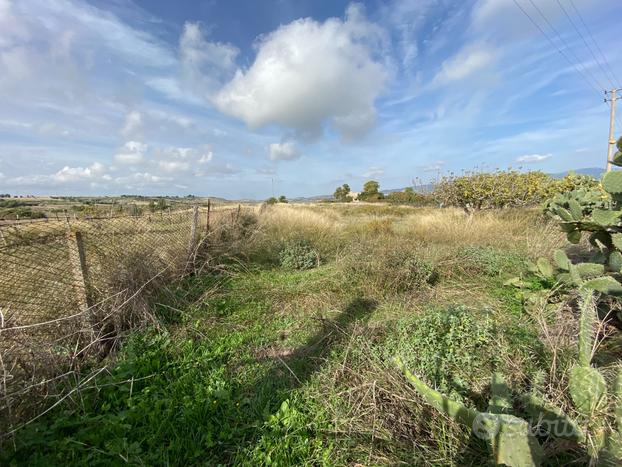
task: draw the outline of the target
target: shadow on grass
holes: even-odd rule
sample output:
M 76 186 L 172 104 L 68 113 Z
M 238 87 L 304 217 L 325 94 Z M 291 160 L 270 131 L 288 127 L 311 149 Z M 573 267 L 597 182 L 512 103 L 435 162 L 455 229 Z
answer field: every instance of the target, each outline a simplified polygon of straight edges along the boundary
M 270 369 L 246 388 L 256 405 L 255 409 L 265 414 L 267 407 L 261 407 L 267 403 L 274 407 L 276 403 L 281 404 L 277 392 L 289 391 L 305 384 L 315 373 L 319 371 L 332 352 L 339 350 L 350 335 L 353 328 L 357 323 L 365 323 L 378 305 L 375 301 L 363 298 L 357 298 L 352 300 L 340 314 L 334 319 L 329 319 L 320 318 L 321 325 L 319 330 L 307 339 L 304 344 L 292 350 L 272 354 L 260 359 L 263 363 L 268 365 Z M 273 396 L 266 398 L 262 392 L 262 388 L 271 392 Z
M 87 393 L 80 407 L 68 407 L 51 412 L 19 433 L 15 451 L 0 453 L 0 464 L 31 465 L 79 465 L 129 462 L 150 465 L 228 465 L 234 463 L 256 447 L 266 430 L 266 421 L 279 410 L 283 402 L 295 396 L 291 391 L 303 385 L 319 371 L 331 353 L 338 350 L 346 341 L 356 323 L 364 323 L 377 306 L 375 302 L 360 297 L 351 301 L 343 311 L 332 320 L 321 320 L 321 327 L 300 346 L 285 355 L 274 356 L 261 362 L 256 359 L 235 368 L 237 352 L 244 351 L 236 345 L 246 345 L 234 338 L 230 343 L 204 337 L 174 345 L 168 335 L 153 333 L 140 339 L 140 343 L 110 376 L 97 383 L 100 387 Z
M 282 403 L 293 396 L 292 391 L 302 386 L 320 371 L 332 353 L 339 350 L 347 341 L 354 327 L 358 324 L 366 322 L 377 306 L 376 302 L 363 298 L 356 298 L 350 302 L 340 314 L 333 319 L 320 319 L 321 327 L 299 347 L 259 358 L 264 371 L 259 370 L 256 378 L 251 378 L 240 387 L 237 396 L 238 400 L 244 400 L 247 407 L 241 415 L 246 419 L 229 419 L 228 424 L 242 426 L 243 435 L 235 442 L 222 445 L 222 452 L 217 455 L 218 460 L 227 463 L 236 461 L 243 452 L 252 450 L 264 433 L 264 424 L 271 416 L 278 412 Z

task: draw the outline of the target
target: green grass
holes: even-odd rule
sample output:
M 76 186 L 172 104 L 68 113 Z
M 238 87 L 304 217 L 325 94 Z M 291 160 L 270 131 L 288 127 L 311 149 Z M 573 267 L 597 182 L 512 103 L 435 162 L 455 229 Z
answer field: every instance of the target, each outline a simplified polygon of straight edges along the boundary
M 187 281 L 178 288 L 184 290 L 219 288 L 209 297 L 195 302 L 164 331 L 149 330 L 136 334 L 127 343 L 109 375 L 98 380 L 97 386 L 82 391 L 80 403 L 66 405 L 24 428 L 17 439 L 18 451 L 10 456 L 14 462 L 33 465 L 134 463 L 169 465 L 246 463 L 250 465 L 331 465 L 347 463 L 362 447 L 348 448 L 350 441 L 335 433 L 334 423 L 320 395 L 328 392 L 337 407 L 347 403 L 324 381 L 347 354 L 359 355 L 361 368 L 369 366 L 361 354 L 369 345 L 374 366 L 383 367 L 396 354 L 404 355 L 413 368 L 455 396 L 467 398 L 466 387 L 481 386 L 491 371 L 504 361 L 490 312 L 463 307 L 431 308 L 423 316 L 403 314 L 399 319 L 375 326 L 375 336 L 362 334 L 353 343 L 349 337 L 355 326 L 365 326 L 379 304 L 359 296 L 356 283 L 345 289 L 338 270 L 330 265 L 308 271 L 256 270 L 218 280 L 209 276 Z M 405 463 L 414 453 L 401 441 L 378 436 L 378 447 Z M 320 299 L 341 299 L 342 306 L 327 307 Z M 433 430 L 460 430 L 455 427 L 433 426 Z
M 114 358 L 109 359 L 107 371 L 49 413 L 18 431 L 14 446 L 0 452 L 1 465 L 279 465 L 478 465 L 488 455 L 485 443 L 470 436 L 470 432 L 426 406 L 391 362 L 397 354 L 425 381 L 468 405 L 483 409 L 489 397 L 489 376 L 494 370 L 503 372 L 514 392 L 522 391 L 538 371 L 549 372 L 553 356 L 540 341 L 538 324 L 512 288 L 502 286 L 506 274 L 524 273 L 523 249 L 507 250 L 478 243 L 437 247 L 397 233 L 361 232 L 359 227 L 348 227 L 358 235 L 327 240 L 327 244 L 349 246 L 334 253 L 336 258 L 312 269 L 298 270 L 277 267 L 280 238 L 270 235 L 270 226 L 259 226 L 264 229 L 248 247 L 251 258 L 260 251 L 262 261 L 248 261 L 224 274 L 211 273 L 186 279 L 163 291 L 153 306 L 161 325 L 134 332 Z M 437 281 L 411 280 L 395 269 L 396 259 L 413 255 L 439 272 Z M 402 219 L 400 207 L 380 212 Z M 386 279 L 401 281 L 399 287 L 386 287 Z M 355 267 L 360 256 L 371 260 L 363 267 Z M 373 208 L 365 207 L 361 215 L 368 216 Z

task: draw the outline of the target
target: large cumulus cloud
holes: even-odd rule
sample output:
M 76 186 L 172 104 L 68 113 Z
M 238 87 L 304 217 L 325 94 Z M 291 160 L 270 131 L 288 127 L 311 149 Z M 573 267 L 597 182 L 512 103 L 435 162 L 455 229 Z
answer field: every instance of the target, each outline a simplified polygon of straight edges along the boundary
M 294 130 L 298 137 L 312 139 L 321 135 L 324 125 L 328 123 L 345 139 L 357 138 L 374 126 L 376 115 L 374 101 L 382 91 L 389 76 L 387 64 L 380 58 L 383 41 L 383 31 L 365 19 L 360 7 L 355 5 L 348 8 L 345 19 L 331 18 L 322 23 L 309 18 L 301 19 L 280 27 L 258 41 L 255 62 L 246 70 L 238 70 L 232 80 L 225 84 L 212 98 L 214 105 L 222 112 L 239 118 L 252 128 L 258 128 L 274 124 Z

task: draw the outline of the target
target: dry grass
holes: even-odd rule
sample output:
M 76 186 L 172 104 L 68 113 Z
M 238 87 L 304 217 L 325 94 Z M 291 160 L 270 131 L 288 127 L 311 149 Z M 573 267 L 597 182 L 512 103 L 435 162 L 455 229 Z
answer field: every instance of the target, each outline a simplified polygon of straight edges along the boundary
M 551 254 L 552 249 L 563 244 L 563 235 L 536 210 L 510 210 L 474 213 L 471 217 L 458 210 L 393 206 L 371 204 L 317 205 L 281 204 L 237 212 L 235 207 L 212 218 L 212 233 L 194 253 L 199 264 L 194 273 L 228 269 L 231 281 L 223 280 L 217 291 L 197 291 L 191 312 L 181 304 L 188 321 L 170 334 L 199 347 L 231 337 L 231 348 L 222 353 L 233 360 L 228 378 L 260 375 L 264 364 L 269 375 L 247 389 L 252 395 L 274 394 L 274 384 L 303 396 L 310 411 L 327 411 L 331 424 L 317 436 L 336 441 L 337 464 L 392 465 L 469 465 L 486 457 L 485 445 L 471 442 L 468 431 L 427 407 L 390 362 L 400 352 L 414 367 L 428 368 L 445 357 L 447 367 L 461 380 L 435 380 L 432 371 L 422 375 L 428 381 L 444 384 L 473 406 L 488 398 L 488 375 L 494 368 L 504 372 L 513 389 L 524 390 L 536 368 L 547 368 L 550 347 L 556 367 L 550 371 L 550 390 L 559 395 L 558 373 L 567 363 L 556 353 L 567 355 L 567 328 L 553 329 L 550 315 L 526 314 L 511 308 L 516 301 L 504 295 L 501 275 L 512 272 L 519 260 Z M 164 265 L 185 252 L 162 257 L 144 244 L 131 255 L 115 258 L 109 270 L 110 291 L 125 287 L 133 289 L 150 275 L 146 263 Z M 306 271 L 287 271 L 276 267 L 280 251 L 292 240 L 306 240 L 320 253 L 322 267 Z M 425 351 L 444 339 L 442 318 L 457 307 L 466 309 L 443 350 Z M 345 319 L 351 303 L 370 303 L 364 318 Z M 426 266 L 430 265 L 440 277 L 438 284 L 428 279 Z M 132 306 L 149 312 L 150 296 L 141 304 Z M 480 339 L 484 342 L 482 349 L 470 345 Z M 326 333 L 322 332 L 327 322 L 333 323 Z M 199 276 L 196 283 L 208 288 Z M 202 364 L 209 364 L 209 359 L 201 357 Z

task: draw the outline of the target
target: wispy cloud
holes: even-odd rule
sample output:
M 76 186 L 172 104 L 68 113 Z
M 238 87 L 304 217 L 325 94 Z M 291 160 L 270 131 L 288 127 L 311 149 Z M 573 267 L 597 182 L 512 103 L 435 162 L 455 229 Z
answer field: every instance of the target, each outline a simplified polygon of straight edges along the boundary
M 551 158 L 553 154 L 547 153 L 549 154 L 535 154 L 525 155 L 521 156 L 516 159 L 516 162 L 523 163 L 535 163 L 542 162 Z

